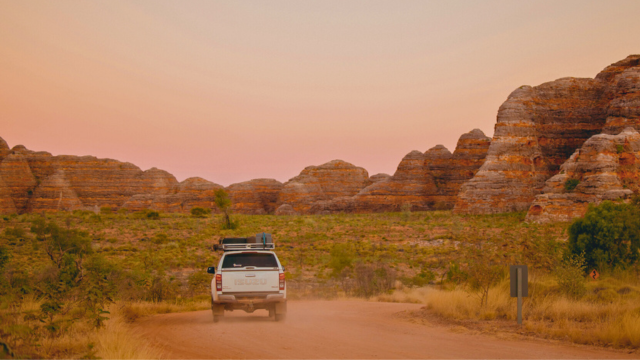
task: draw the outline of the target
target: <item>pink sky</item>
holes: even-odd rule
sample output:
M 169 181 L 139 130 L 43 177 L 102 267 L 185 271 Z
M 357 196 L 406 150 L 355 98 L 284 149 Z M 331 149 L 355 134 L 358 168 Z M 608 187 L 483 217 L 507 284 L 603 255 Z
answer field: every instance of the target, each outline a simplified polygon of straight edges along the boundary
M 519 85 L 536 85 L 565 76 L 592 77 L 609 64 L 640 51 L 640 1 L 451 1 L 159 1 L 59 1 L 0 0 L 0 136 L 12 146 L 20 144 L 55 154 L 92 155 L 132 162 L 142 168 L 159 167 L 172 173 L 180 180 L 196 175 L 224 185 L 256 178 L 274 178 L 284 182 L 306 167 L 339 158 L 365 168 L 371 173 L 393 173 L 402 157 L 413 149 L 424 151 L 440 143 L 453 151 L 459 135 L 478 127 L 491 137 L 498 107 Z

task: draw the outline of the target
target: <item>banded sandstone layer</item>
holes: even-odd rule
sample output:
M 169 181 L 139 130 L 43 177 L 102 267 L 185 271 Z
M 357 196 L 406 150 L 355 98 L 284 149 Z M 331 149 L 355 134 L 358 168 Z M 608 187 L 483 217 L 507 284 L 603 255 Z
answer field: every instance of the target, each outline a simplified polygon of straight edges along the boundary
M 381 176 L 377 175 L 375 180 L 371 179 L 372 184 L 363 188 L 355 196 L 341 196 L 331 199 L 317 201 L 305 211 L 311 213 L 400 211 L 404 207 L 415 211 L 452 208 L 459 188 L 465 181 L 471 179 L 484 161 L 491 141 L 482 131 L 476 129 L 461 136 L 453 155 L 443 145 L 438 145 L 423 153 L 415 150 L 406 155 L 402 160 L 393 176 Z
M 485 162 L 475 176 L 462 186 L 454 211 L 461 213 L 494 213 L 527 210 L 536 196 L 540 194 L 546 180 L 558 173 L 561 164 L 590 137 L 599 133 L 615 134 L 628 125 L 640 129 L 640 94 L 638 82 L 640 67 L 640 55 L 633 55 L 606 68 L 593 79 L 564 78 L 534 87 L 523 86 L 515 90 L 499 109 L 494 137 Z
M 335 160 L 319 166 L 310 166 L 284 184 L 272 179 L 256 179 L 231 185 L 226 188 L 233 203 L 232 210 L 237 213 L 252 214 L 297 214 L 304 213 L 396 211 L 406 204 L 416 210 L 452 207 L 458 187 L 479 168 L 486 154 L 490 141 L 479 129 L 462 136 L 453 155 L 440 144 L 425 153 L 413 151 L 403 159 L 394 175 L 378 174 L 370 177 L 365 169 L 340 160 Z M 4 140 L 0 139 L 0 213 L 16 213 L 48 211 L 95 210 L 105 207 L 115 210 L 124 209 L 132 211 L 151 209 L 169 212 L 187 212 L 194 207 L 203 207 L 218 211 L 214 202 L 215 192 L 223 186 L 196 177 L 187 179 L 179 183 L 174 176 L 165 171 L 154 168 L 144 171 L 132 164 L 89 156 L 52 155 L 46 152 L 34 152 L 20 145 L 10 149 Z
M 617 135 L 599 134 L 588 139 L 561 167 L 559 173 L 547 181 L 542 194 L 537 196 L 527 214 L 526 220 L 541 223 L 560 221 L 567 221 L 585 214 L 590 203 L 599 203 L 605 200 L 627 199 L 637 192 L 640 178 L 640 134 L 633 128 L 629 127 Z

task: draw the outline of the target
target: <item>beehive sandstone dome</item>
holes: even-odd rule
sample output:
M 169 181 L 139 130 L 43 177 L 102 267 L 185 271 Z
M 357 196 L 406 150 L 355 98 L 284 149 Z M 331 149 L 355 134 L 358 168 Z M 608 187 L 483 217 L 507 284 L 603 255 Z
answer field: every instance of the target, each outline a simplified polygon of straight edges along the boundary
M 522 86 L 514 90 L 499 108 L 493 138 L 489 138 L 478 128 L 460 136 L 454 152 L 439 144 L 424 151 L 412 150 L 402 159 L 393 175 L 379 174 L 369 176 L 367 170 L 342 160 L 333 160 L 318 166 L 308 166 L 284 184 L 274 179 L 254 179 L 225 187 L 201 178 L 190 178 L 180 182 L 168 172 L 155 168 L 143 171 L 133 164 L 90 156 L 55 155 L 32 151 L 21 145 L 11 147 L 0 137 L 0 213 L 21 213 L 35 211 L 63 211 L 105 207 L 130 210 L 151 209 L 172 212 L 187 212 L 194 207 L 211 208 L 215 213 L 215 191 L 224 188 L 232 200 L 234 212 L 249 214 L 322 214 L 340 212 L 362 212 L 452 209 L 458 213 L 478 214 L 528 210 L 527 220 L 541 222 L 571 219 L 583 213 L 586 205 L 608 199 L 625 199 L 639 192 L 637 139 L 640 128 L 640 55 L 632 55 L 607 67 L 593 78 L 563 78 L 536 86 Z M 569 179 L 580 182 L 575 188 L 567 192 L 563 184 Z
M 494 213 L 527 210 L 536 196 L 541 193 L 546 180 L 558 173 L 560 167 L 587 139 L 601 132 L 616 134 L 628 126 L 640 128 L 640 111 L 636 105 L 640 102 L 638 79 L 640 55 L 633 55 L 606 68 L 593 79 L 575 78 L 563 78 L 534 87 L 523 86 L 513 91 L 499 109 L 493 139 L 486 160 L 473 179 L 463 185 L 454 210 L 459 213 Z

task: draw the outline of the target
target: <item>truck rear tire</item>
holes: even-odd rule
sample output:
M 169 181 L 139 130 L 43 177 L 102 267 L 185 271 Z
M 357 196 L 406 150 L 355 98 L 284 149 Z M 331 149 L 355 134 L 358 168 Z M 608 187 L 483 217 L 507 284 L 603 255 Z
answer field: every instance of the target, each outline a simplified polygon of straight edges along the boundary
M 214 303 L 212 298 L 211 303 L 211 307 L 213 318 L 213 322 L 215 323 L 219 322 L 220 318 L 224 315 L 224 305 L 219 305 Z

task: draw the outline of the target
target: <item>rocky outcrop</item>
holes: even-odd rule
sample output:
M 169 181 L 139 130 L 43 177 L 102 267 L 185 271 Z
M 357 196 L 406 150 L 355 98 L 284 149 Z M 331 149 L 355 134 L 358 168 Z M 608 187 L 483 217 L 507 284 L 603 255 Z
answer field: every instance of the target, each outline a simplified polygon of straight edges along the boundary
M 167 212 L 188 212 L 195 207 L 207 208 L 215 212 L 219 212 L 214 202 L 215 196 L 215 191 L 224 187 L 199 177 L 189 178 L 179 183 L 175 179 L 171 174 L 170 178 L 165 177 L 165 174 L 169 174 L 161 170 L 152 169 L 152 173 L 147 176 L 156 179 L 155 185 L 163 185 L 154 187 L 152 192 L 133 195 L 121 206 L 131 211 L 137 211 L 146 209 L 150 209 Z M 165 189 L 164 185 L 174 183 L 172 182 L 177 182 L 169 189 Z
M 442 145 L 438 145 L 430 149 L 425 153 L 426 159 L 425 165 L 428 171 L 434 178 L 438 193 L 431 195 L 430 202 L 435 210 L 452 209 L 457 199 L 457 195 L 463 183 L 471 179 L 483 163 L 486 157 L 491 140 L 480 129 L 475 129 L 467 133 L 462 135 L 459 139 L 453 155 Z
M 481 166 L 487 153 L 491 141 L 481 130 L 475 129 L 461 136 L 453 154 L 442 145 L 438 145 L 422 153 L 418 151 L 412 151 L 403 158 L 393 176 L 382 174 L 368 186 L 352 197 L 344 196 L 315 202 L 307 211 L 311 213 L 400 211 L 404 208 L 419 211 L 438 209 L 451 209 L 455 202 L 457 193 L 463 182 L 470 179 Z
M 224 188 L 222 186 L 199 177 L 192 177 L 181 182 L 177 187 L 175 195 L 170 197 L 172 205 L 166 211 L 179 211 L 188 212 L 191 208 L 196 207 L 208 208 L 217 211 L 217 208 L 215 204 L 215 194 L 216 190 Z
M 634 192 L 638 192 L 640 176 L 640 134 L 633 128 L 629 127 L 617 135 L 599 134 L 588 139 L 561 167 L 559 173 L 547 181 L 542 194 L 537 196 L 527 214 L 526 220 L 540 223 L 558 221 L 567 221 L 584 215 L 590 203 L 599 203 L 604 200 L 626 199 L 632 196 Z
M 297 214 L 291 205 L 285 204 L 281 205 L 275 210 L 275 215 L 281 216 L 292 215 L 297 215 Z
M 282 183 L 273 179 L 255 179 L 245 182 L 233 184 L 226 188 L 232 202 L 232 211 L 236 213 L 249 214 L 273 214 L 276 208 L 279 194 L 283 187 Z
M 434 177 L 430 174 L 428 168 L 425 164 L 428 158 L 426 154 L 415 150 L 405 155 L 393 176 L 385 181 L 379 181 L 361 190 L 353 199 L 343 198 L 335 199 L 331 205 L 325 204 L 325 210 L 335 212 L 339 208 L 345 208 L 341 211 L 356 212 L 373 212 L 400 211 L 403 206 L 415 211 L 428 210 L 432 204 L 429 196 L 437 195 L 438 191 Z
M 464 184 L 454 210 L 459 213 L 494 213 L 527 210 L 535 196 L 541 192 L 545 181 L 557 173 L 561 164 L 590 137 L 601 132 L 607 123 L 612 132 L 619 128 L 637 122 L 634 114 L 624 110 L 625 120 L 620 122 L 615 115 L 609 116 L 609 110 L 614 114 L 620 114 L 615 105 L 621 101 L 626 104 L 630 101 L 620 88 L 632 89 L 633 78 L 638 66 L 638 56 L 632 56 L 607 68 L 593 79 L 564 78 L 534 87 L 523 86 L 513 92 L 499 109 L 494 137 L 485 162 L 473 179 Z
M 150 194 L 163 195 L 172 193 L 179 184 L 176 178 L 171 174 L 166 171 L 155 168 L 144 171 L 140 177 L 142 184 L 141 192 Z
M 7 143 L 4 139 L 0 137 L 0 162 L 10 153 L 10 149 Z
M 0 175 L 0 214 L 10 214 L 17 213 L 17 208 L 16 210 L 15 204 L 11 196 L 11 192 L 6 184 Z
M 606 116 L 606 123 L 602 133 L 611 134 L 617 134 L 626 127 L 630 126 L 640 131 L 640 55 L 631 56 L 619 62 L 608 67 L 595 78 L 610 85 L 607 90 L 613 94 L 606 96 L 614 98 L 608 104 Z
M 384 181 L 389 180 L 387 179 L 391 178 L 391 175 L 383 173 L 379 173 L 369 177 L 369 180 L 372 184 L 377 182 Z
M 56 211 L 71 211 L 83 208 L 83 204 L 79 199 L 76 193 L 72 190 L 70 182 L 67 179 L 63 170 L 59 170 L 42 181 L 35 190 L 27 206 L 27 212 Z
M 368 173 L 365 169 L 340 160 L 334 160 L 319 166 L 310 166 L 306 168 L 297 176 L 285 183 L 279 195 L 278 205 L 286 204 L 291 205 L 296 212 L 303 213 L 309 212 L 313 204 L 319 201 L 327 201 L 339 197 L 350 196 L 354 195 L 371 183 Z
M 37 184 L 36 180 L 31 171 L 26 159 L 22 154 L 12 152 L 5 157 L 0 164 L 0 176 L 3 180 L 13 200 L 17 212 L 21 213 L 25 211 L 27 203 L 32 195 Z

